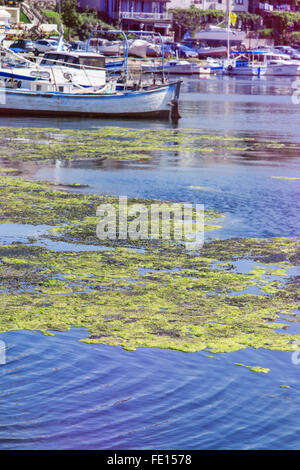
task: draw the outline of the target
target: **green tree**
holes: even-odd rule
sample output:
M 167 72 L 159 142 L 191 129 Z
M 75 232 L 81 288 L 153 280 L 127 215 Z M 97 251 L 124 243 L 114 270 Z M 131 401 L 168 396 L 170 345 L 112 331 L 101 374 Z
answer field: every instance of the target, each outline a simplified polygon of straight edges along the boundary
M 68 28 L 68 32 L 69 36 L 71 35 L 71 31 L 73 30 L 77 31 L 81 24 L 80 14 L 77 11 L 77 0 L 63 0 L 61 4 L 61 11 L 62 23 Z
M 61 5 L 61 16 L 63 25 L 66 29 L 65 33 L 65 37 L 69 40 L 71 36 L 74 37 L 79 37 L 80 40 L 86 40 L 92 30 L 98 27 L 105 29 L 114 29 L 112 25 L 109 25 L 100 19 L 98 18 L 98 14 L 97 10 L 90 10 L 87 8 L 82 12 L 77 11 L 77 0 L 62 0 Z
M 80 16 L 78 24 L 76 30 L 77 34 L 81 40 L 86 40 L 88 37 L 91 31 L 94 29 L 97 22 L 96 18 L 92 15 L 87 13 L 82 13 Z

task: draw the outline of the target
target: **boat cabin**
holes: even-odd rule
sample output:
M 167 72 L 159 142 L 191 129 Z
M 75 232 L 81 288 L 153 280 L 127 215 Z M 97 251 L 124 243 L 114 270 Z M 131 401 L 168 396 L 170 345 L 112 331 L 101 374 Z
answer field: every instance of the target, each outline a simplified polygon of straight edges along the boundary
M 54 51 L 45 53 L 40 65 L 45 66 L 61 65 L 65 65 L 68 67 L 76 67 L 74 68 L 88 67 L 100 69 L 105 69 L 105 56 L 95 53 L 88 52 L 82 51 L 71 52 L 61 51 Z
M 276 64 L 280 61 L 284 61 L 289 60 L 288 56 L 284 54 L 275 53 L 271 51 L 266 50 L 254 51 L 232 51 L 232 56 L 235 57 L 236 62 L 236 66 L 246 66 L 250 63 Z

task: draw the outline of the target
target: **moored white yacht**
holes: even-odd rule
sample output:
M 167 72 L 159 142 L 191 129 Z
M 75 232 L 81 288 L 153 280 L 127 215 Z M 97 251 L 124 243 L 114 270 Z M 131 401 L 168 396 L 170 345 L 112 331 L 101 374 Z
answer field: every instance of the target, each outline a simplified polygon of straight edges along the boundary
M 268 51 L 264 55 L 264 62 L 266 65 L 266 70 L 265 75 L 269 76 L 300 76 L 300 61 L 296 60 L 290 59 L 286 56 Z
M 245 39 L 246 35 L 245 31 L 241 31 L 234 29 L 232 29 L 228 26 L 225 28 L 215 25 L 207 25 L 205 28 L 195 34 L 195 39 L 205 42 L 226 43 L 229 38 L 231 44 L 239 44 Z
M 224 72 L 229 75 L 233 75 L 260 76 L 264 75 L 269 76 L 300 76 L 300 61 L 291 59 L 286 55 L 284 55 L 265 50 L 261 51 L 250 51 L 238 53 L 237 56 L 225 61 L 224 66 Z

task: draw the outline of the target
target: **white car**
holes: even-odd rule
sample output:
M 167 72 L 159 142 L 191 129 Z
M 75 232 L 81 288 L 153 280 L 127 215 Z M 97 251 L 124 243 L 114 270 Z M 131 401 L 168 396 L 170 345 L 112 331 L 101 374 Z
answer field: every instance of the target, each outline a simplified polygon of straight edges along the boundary
M 54 40 L 46 39 L 43 39 L 35 41 L 34 46 L 34 53 L 36 56 L 40 54 L 41 53 L 43 53 L 56 50 L 58 46 L 58 41 Z

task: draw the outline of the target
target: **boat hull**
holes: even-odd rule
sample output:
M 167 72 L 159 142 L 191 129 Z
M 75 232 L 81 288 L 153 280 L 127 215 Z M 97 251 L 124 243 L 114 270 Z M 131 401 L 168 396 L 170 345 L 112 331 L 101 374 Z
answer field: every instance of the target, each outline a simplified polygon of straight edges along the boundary
M 222 28 L 216 27 L 212 28 L 203 29 L 195 34 L 195 39 L 207 42 L 207 44 L 213 43 L 217 43 L 219 45 L 226 45 L 228 38 L 229 34 L 229 39 L 231 44 L 234 45 L 238 44 L 245 40 L 247 34 L 243 31 L 233 30 L 230 29 L 228 34 L 228 29 L 226 28 Z
M 266 72 L 265 74 L 269 76 L 300 76 L 300 65 L 298 64 L 285 64 L 281 65 L 277 64 L 279 65 L 267 65 Z
M 203 49 L 199 49 L 197 50 L 198 54 L 198 57 L 201 58 L 218 57 L 216 58 L 226 57 L 227 51 L 227 47 L 223 46 L 225 47 L 210 47 Z
M 167 74 L 182 75 L 189 75 L 205 73 L 206 74 L 211 73 L 211 67 L 207 66 L 208 67 L 202 66 L 196 63 L 189 63 L 186 61 L 181 62 L 179 61 L 172 61 L 167 63 L 163 68 L 162 65 L 145 65 L 141 66 L 142 72 L 147 73 L 156 73 L 163 72 Z
M 263 67 L 256 67 L 249 66 L 245 67 L 232 67 L 231 69 L 227 68 L 224 72 L 228 75 L 243 76 L 255 76 L 259 77 L 266 74 L 266 68 L 262 66 Z
M 183 67 L 177 67 L 165 66 L 164 68 L 161 66 L 156 66 L 158 67 L 152 66 L 145 66 L 141 68 L 144 73 L 158 73 L 163 72 L 167 74 L 182 75 L 190 75 L 204 73 L 209 73 L 209 71 L 205 72 L 207 70 L 201 67 L 187 67 L 181 66 Z
M 161 86 L 154 89 L 139 91 L 134 91 L 111 94 L 99 94 L 83 93 L 77 94 L 71 93 L 45 92 L 35 92 L 27 90 L 18 90 L 2 89 L 0 99 L 0 114 L 8 114 L 48 116 L 113 117 L 155 117 L 168 118 L 172 110 L 172 102 L 175 96 L 179 96 L 178 87 L 180 87 L 180 82 L 176 82 L 171 84 Z

